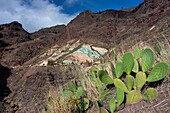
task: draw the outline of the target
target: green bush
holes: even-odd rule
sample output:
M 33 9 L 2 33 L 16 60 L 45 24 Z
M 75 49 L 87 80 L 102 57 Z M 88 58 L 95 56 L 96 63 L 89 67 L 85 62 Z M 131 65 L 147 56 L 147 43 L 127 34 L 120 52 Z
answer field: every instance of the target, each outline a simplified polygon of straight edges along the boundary
M 70 103 L 73 108 L 73 110 L 74 112 L 79 111 L 84 111 L 88 109 L 90 102 L 85 96 L 85 91 L 82 85 L 77 85 L 76 83 L 72 82 L 68 82 L 67 85 L 67 89 L 63 90 L 62 93 L 62 97 L 64 97 L 64 99 L 68 99 L 69 98 L 71 102 L 70 101 L 69 105 Z
M 48 61 L 47 65 L 51 66 L 55 65 L 55 61 L 51 60 L 48 60 Z

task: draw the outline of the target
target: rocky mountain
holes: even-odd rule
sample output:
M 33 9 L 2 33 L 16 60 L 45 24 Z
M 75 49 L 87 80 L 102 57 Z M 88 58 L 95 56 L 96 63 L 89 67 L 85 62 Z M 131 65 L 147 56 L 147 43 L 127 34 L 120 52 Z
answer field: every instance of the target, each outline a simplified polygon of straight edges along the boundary
M 45 28 L 33 33 L 29 33 L 23 29 L 21 24 L 17 22 L 14 22 L 7 24 L 0 25 L 0 59 L 1 63 L 0 68 L 0 81 L 1 86 L 0 101 L 1 112 L 7 112 L 11 113 L 15 112 L 20 113 L 24 113 L 41 112 L 41 109 L 46 107 L 47 94 L 49 89 L 56 88 L 60 85 L 65 83 L 70 80 L 74 79 L 77 73 L 82 73 L 90 64 L 92 60 L 94 65 L 108 59 L 110 50 L 113 48 L 117 51 L 123 52 L 132 48 L 132 46 L 143 44 L 151 47 L 160 41 L 165 41 L 170 44 L 170 19 L 170 0 L 146 0 L 141 4 L 132 10 L 108 10 L 95 13 L 88 10 L 81 13 L 67 25 L 59 25 L 48 28 Z M 121 112 L 126 112 L 127 109 L 129 112 L 148 112 L 145 110 L 149 110 L 152 112 L 163 112 L 170 111 L 169 105 L 170 106 L 169 96 L 170 89 L 168 85 L 169 76 L 165 81 L 161 90 L 163 94 L 158 99 L 154 104 L 146 103 L 140 108 L 136 107 L 134 110 L 134 106 L 141 106 L 142 103 L 136 104 L 127 108 Z M 154 107 L 150 107 L 151 104 Z M 55 66 L 48 66 L 53 65 Z

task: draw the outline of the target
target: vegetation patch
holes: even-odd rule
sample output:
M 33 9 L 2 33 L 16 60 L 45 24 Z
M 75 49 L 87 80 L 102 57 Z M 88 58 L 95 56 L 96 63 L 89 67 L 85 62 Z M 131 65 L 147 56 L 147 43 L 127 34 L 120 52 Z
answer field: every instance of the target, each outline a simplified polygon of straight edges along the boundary
M 48 60 L 48 61 L 47 65 L 52 66 L 56 65 L 55 64 L 55 61 L 52 60 Z
M 158 94 L 157 90 L 149 85 L 150 83 L 154 83 L 158 82 L 163 79 L 168 75 L 169 71 L 169 65 L 165 62 L 156 62 L 155 54 L 150 48 L 142 49 L 134 48 L 133 53 L 129 52 L 124 53 L 123 56 L 117 55 L 112 50 L 112 56 L 113 60 L 108 63 L 110 63 L 111 75 L 106 69 L 100 69 L 96 67 L 92 67 L 87 73 L 86 75 L 81 78 L 77 79 L 73 82 L 68 82 L 65 88 L 60 88 L 60 95 L 57 101 L 64 109 L 69 108 L 72 110 L 66 110 L 72 112 L 84 112 L 88 110 L 90 112 L 93 108 L 94 113 L 94 108 L 98 109 L 102 113 L 109 113 L 109 112 L 113 113 L 118 110 L 123 109 L 124 106 L 128 104 L 132 104 L 140 102 L 142 100 L 151 101 L 157 98 Z

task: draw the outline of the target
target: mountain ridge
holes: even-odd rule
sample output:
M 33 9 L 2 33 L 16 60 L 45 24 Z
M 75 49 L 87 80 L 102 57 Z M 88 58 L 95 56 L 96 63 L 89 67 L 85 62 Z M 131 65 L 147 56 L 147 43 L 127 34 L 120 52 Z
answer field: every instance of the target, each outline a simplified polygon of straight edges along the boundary
M 29 33 L 23 29 L 21 24 L 17 22 L 13 22 L 9 24 L 0 25 L 0 57 L 1 65 L 9 69 L 7 70 L 13 74 L 10 75 L 0 74 L 1 79 L 7 80 L 7 83 L 3 85 L 6 86 L 12 91 L 8 96 L 2 97 L 4 98 L 3 103 L 6 108 L 5 112 L 12 112 L 16 110 L 19 113 L 28 112 L 39 112 L 42 108 L 46 107 L 46 95 L 51 87 L 55 88 L 62 84 L 62 85 L 71 80 L 74 79 L 77 74 L 86 70 L 84 67 L 89 65 L 89 62 L 85 63 L 64 65 L 58 63 L 54 66 L 40 66 L 38 63 L 43 61 L 47 59 L 52 56 L 57 57 L 54 55 L 61 55 L 59 61 L 57 58 L 56 62 L 59 62 L 65 60 L 70 57 L 75 49 L 75 51 L 81 47 L 77 45 L 86 45 L 86 43 L 92 52 L 93 47 L 100 47 L 109 50 L 107 54 L 99 59 L 99 61 L 107 60 L 109 57 L 109 51 L 115 48 L 115 52 L 123 52 L 130 49 L 134 46 L 143 43 L 147 43 L 149 47 L 153 47 L 157 42 L 166 40 L 166 37 L 169 41 L 170 37 L 170 0 L 146 0 L 131 11 L 122 11 L 110 10 L 94 13 L 89 10 L 87 10 L 81 13 L 74 19 L 66 25 L 59 25 L 48 28 L 44 28 L 32 33 Z M 135 109 L 140 110 L 132 107 L 128 109 L 134 108 L 133 109 L 136 113 Z M 145 108 L 150 105 L 147 103 Z M 47 56 L 39 58 L 43 55 Z M 80 43 L 75 43 L 79 40 Z M 170 90 L 167 88 L 166 92 Z M 158 98 L 162 101 L 165 101 L 162 99 Z M 136 106 L 140 106 L 137 103 Z M 160 105 L 160 110 L 162 110 Z M 75 44 L 76 46 L 72 46 Z M 51 52 L 53 53 L 51 56 Z

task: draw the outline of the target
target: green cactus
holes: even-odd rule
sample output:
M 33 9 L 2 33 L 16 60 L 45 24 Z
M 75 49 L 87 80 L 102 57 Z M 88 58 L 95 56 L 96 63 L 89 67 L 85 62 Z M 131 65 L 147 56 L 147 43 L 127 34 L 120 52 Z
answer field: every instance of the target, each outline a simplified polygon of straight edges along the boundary
M 101 107 L 100 108 L 100 113 L 109 113 L 105 108 Z
M 71 81 L 67 83 L 67 88 L 71 91 L 76 91 L 77 86 Z
M 126 84 L 127 87 L 129 91 L 131 91 L 134 85 L 134 77 L 131 75 L 127 75 L 125 80 Z
M 149 70 L 152 66 L 154 63 L 155 57 L 154 59 L 154 54 L 151 49 L 147 48 L 146 48 L 143 53 L 142 58 L 142 71 L 145 72 Z
M 143 96 L 144 100 L 153 100 L 157 98 L 158 94 L 159 93 L 155 90 L 157 89 L 152 88 L 148 88 L 144 93 Z
M 141 101 L 142 97 L 140 90 L 133 90 L 129 92 L 126 96 L 126 103 L 129 104 L 136 103 Z
M 108 76 L 108 72 L 103 70 L 101 70 L 98 72 L 99 78 L 101 81 L 102 82 L 106 84 L 113 84 L 113 79 L 112 78 Z
M 99 70 L 99 69 L 93 66 L 90 70 L 90 72 L 98 72 Z
M 102 82 L 101 81 L 97 75 L 98 74 L 98 70 L 97 72 L 95 71 L 91 71 L 90 69 L 90 73 L 89 80 L 93 81 L 93 82 L 98 89 L 100 87 Z
M 115 73 L 117 78 L 120 78 L 122 75 L 124 70 L 123 63 L 121 62 L 117 62 L 116 65 Z
M 88 80 L 91 80 L 98 92 L 98 97 L 96 101 L 95 99 L 95 103 L 98 103 L 98 108 L 100 108 L 100 112 L 103 113 L 109 113 L 109 112 L 113 113 L 120 108 L 120 106 L 127 104 L 132 104 L 138 102 L 140 102 L 142 99 L 147 100 L 153 100 L 157 98 L 158 94 L 158 93 L 154 88 L 150 88 L 146 89 L 145 85 L 149 82 L 155 82 L 160 80 L 164 78 L 168 75 L 168 72 L 169 68 L 167 63 L 163 62 L 161 62 L 153 66 L 155 62 L 155 57 L 153 52 L 151 49 L 147 48 L 143 50 L 137 49 L 139 48 L 134 48 L 133 56 L 131 52 L 126 52 L 122 57 L 118 54 L 116 57 L 114 52 L 112 52 L 113 57 L 114 57 L 113 61 L 108 62 L 112 72 L 110 76 L 106 70 L 99 70 L 98 68 L 94 67 L 91 68 L 88 74 Z M 82 112 L 88 109 L 91 101 L 86 98 L 86 89 L 85 85 L 86 85 L 83 80 L 78 82 L 76 81 L 67 83 L 67 87 L 66 90 L 62 91 L 62 94 L 65 100 L 68 96 L 71 100 L 72 98 L 72 103 L 74 104 L 75 108 Z M 110 111 L 108 112 L 104 107 L 99 107 L 99 104 L 103 105 L 102 104 L 109 99 L 109 105 Z M 114 99 L 112 94 L 114 90 L 112 89 L 116 88 L 116 95 L 115 99 Z M 81 86 L 80 84 L 78 85 L 74 83 L 81 83 Z M 124 74 L 126 73 L 127 75 Z M 122 103 L 125 102 L 127 103 Z
M 134 48 L 134 59 L 138 60 L 136 59 L 141 58 L 143 52 L 144 51 L 137 48 Z
M 122 80 L 118 79 L 114 79 L 114 84 L 116 88 L 121 88 L 124 92 L 128 93 L 129 92 L 126 86 L 123 82 Z
M 134 65 L 132 71 L 136 73 L 139 71 L 139 65 L 137 60 L 135 58 L 134 60 Z
M 112 72 L 114 72 L 116 74 L 116 78 L 112 79 L 113 78 L 109 77 L 107 71 L 100 71 L 99 76 L 100 79 L 103 83 L 108 84 L 113 84 L 114 82 L 114 85 L 119 93 L 121 92 L 120 89 L 124 91 L 123 92 L 127 93 L 126 95 L 127 103 L 131 104 L 132 103 L 139 102 L 142 98 L 141 94 L 142 95 L 140 90 L 143 88 L 147 81 L 148 82 L 153 82 L 158 81 L 162 79 L 168 75 L 168 64 L 163 62 L 159 63 L 152 69 L 153 64 L 155 59 L 154 54 L 151 49 L 147 48 L 143 50 L 140 50 L 136 48 L 134 48 L 134 58 L 131 53 L 127 52 L 123 55 L 122 59 L 122 63 L 120 59 L 119 60 L 116 64 L 115 72 L 113 69 Z M 125 71 L 127 74 L 125 78 L 125 80 L 126 86 L 124 83 L 120 78 L 122 78 L 121 76 L 123 75 L 123 71 Z M 122 100 L 120 97 L 116 99 L 118 103 L 116 104 L 119 106 L 121 104 Z M 132 72 L 132 71 L 136 73 L 136 76 L 133 77 L 133 76 L 129 74 Z M 138 60 L 140 61 L 141 58 L 141 65 L 140 64 L 139 66 Z M 145 93 L 145 95 L 147 94 L 149 93 Z M 140 70 L 140 65 L 141 67 L 141 69 Z M 142 71 L 138 71 L 141 70 L 143 70 Z M 148 71 L 149 69 L 150 71 L 150 72 Z
M 158 92 L 153 88 L 151 88 L 146 89 L 146 85 L 149 82 L 155 82 L 160 80 L 164 78 L 168 75 L 168 72 L 169 68 L 167 63 L 163 62 L 161 62 L 153 66 L 155 61 L 155 57 L 153 52 L 151 49 L 147 48 L 143 50 L 137 49 L 139 48 L 134 48 L 134 51 L 133 56 L 130 52 L 126 52 L 123 56 L 117 55 L 117 61 L 113 61 L 116 62 L 115 67 L 111 61 L 109 62 L 112 73 L 110 76 L 106 70 L 99 70 L 98 68 L 94 67 L 91 68 L 88 75 L 90 75 L 88 80 L 92 80 L 95 85 L 97 89 L 99 95 L 98 96 L 98 100 L 94 102 L 100 102 L 100 104 L 106 100 L 110 99 L 109 102 L 110 111 L 109 112 L 105 109 L 106 108 L 100 107 L 100 109 L 101 113 L 107 113 L 111 112 L 112 113 L 117 109 L 118 110 L 121 106 L 125 104 L 125 103 L 122 102 L 126 102 L 126 104 L 131 104 L 138 102 L 140 102 L 142 99 L 147 100 L 153 100 L 157 98 L 158 94 Z M 88 109 L 90 101 L 86 98 L 84 98 L 86 93 L 86 89 L 85 85 L 82 80 L 81 85 L 74 84 L 78 82 L 71 82 L 67 83 L 67 90 L 63 91 L 63 97 L 65 98 L 70 97 L 75 105 L 80 111 L 84 111 Z M 116 88 L 116 99 L 113 98 L 112 95 L 114 87 Z M 110 84 L 114 84 L 113 88 Z M 147 90 L 143 93 L 145 89 Z M 115 58 L 115 54 L 114 52 L 114 56 Z M 125 77 L 125 73 L 127 74 Z
M 60 90 L 62 94 L 62 102 L 69 101 L 66 99 L 70 99 L 69 104 L 72 104 L 70 105 L 75 108 L 72 109 L 75 111 L 79 110 L 77 111 L 84 111 L 88 109 L 89 107 L 89 103 L 90 103 L 88 99 L 83 97 L 85 97 L 85 91 L 83 87 L 84 87 L 82 83 L 82 80 L 79 85 L 78 85 L 73 82 L 69 82 L 65 85 L 67 86 L 65 90 L 64 91 L 62 87 L 60 87 Z
M 64 92 L 63 90 L 63 96 L 65 100 L 67 97 L 71 97 L 73 94 L 73 92 L 69 90 L 65 90 Z
M 142 88 L 146 82 L 146 74 L 143 72 L 139 72 L 136 74 L 135 83 L 135 84 L 138 89 L 142 89 Z
M 129 52 L 128 52 L 123 55 L 123 59 L 122 59 L 125 72 L 129 75 L 133 68 L 134 64 L 134 59 L 131 53 Z
M 78 103 L 78 108 L 82 111 L 84 111 L 88 109 L 89 107 L 90 102 L 89 101 L 87 98 L 83 98 L 82 100 L 81 98 L 79 105 Z
M 147 79 L 148 82 L 153 82 L 158 81 L 164 78 L 168 75 L 168 64 L 164 62 L 161 62 L 157 64 L 152 70 L 148 76 Z
M 114 98 L 111 98 L 109 102 L 109 106 L 110 110 L 111 113 L 115 113 L 114 112 L 116 109 L 116 103 Z
M 119 107 L 121 105 L 124 100 L 124 92 L 121 88 L 117 87 L 119 88 L 116 88 L 116 93 L 117 107 Z
M 77 94 L 75 94 L 77 99 L 81 99 L 79 98 L 83 96 L 83 92 L 84 92 L 82 87 L 78 87 L 76 93 Z

